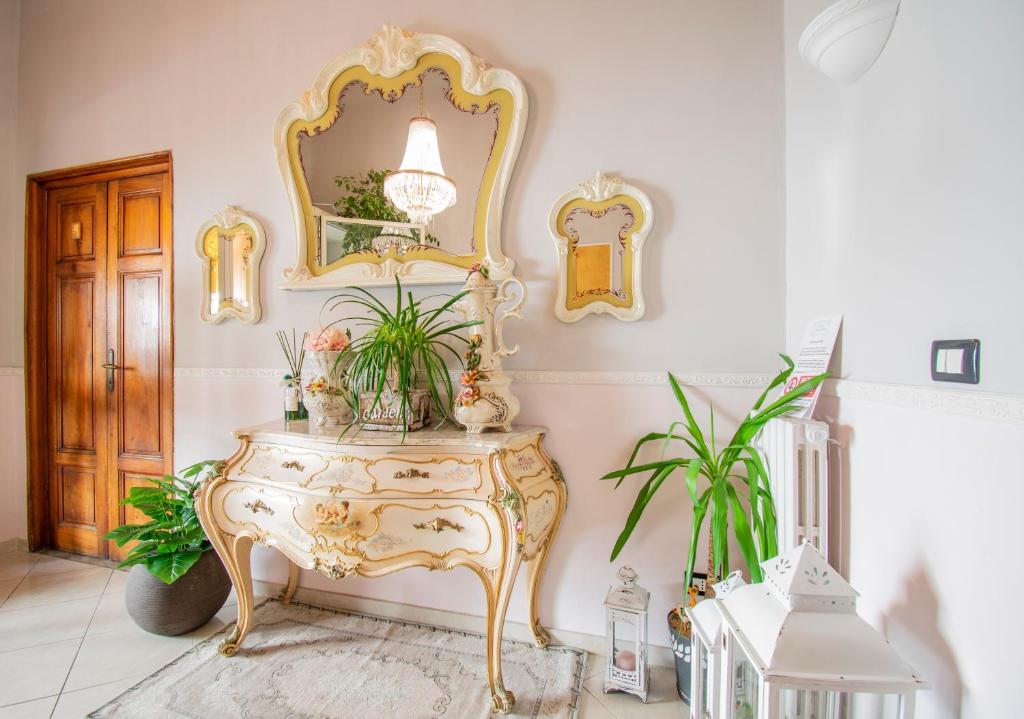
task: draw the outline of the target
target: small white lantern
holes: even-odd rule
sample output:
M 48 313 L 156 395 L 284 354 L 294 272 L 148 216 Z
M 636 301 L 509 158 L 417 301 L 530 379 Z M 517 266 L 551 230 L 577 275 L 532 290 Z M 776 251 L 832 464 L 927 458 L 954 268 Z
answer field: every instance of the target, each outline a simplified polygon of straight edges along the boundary
M 716 719 L 861 719 L 913 719 L 916 691 L 928 686 L 880 634 L 856 614 L 856 593 L 811 544 L 806 543 L 763 563 L 765 582 L 739 587 L 714 605 L 721 613 L 719 713 L 708 715 Z
M 720 695 L 720 676 L 719 672 L 722 616 L 717 604 L 736 588 L 746 584 L 740 571 L 734 571 L 724 581 L 714 585 L 714 597 L 709 597 L 693 607 L 686 608 L 685 612 L 691 623 L 691 647 L 690 719 L 703 719 L 722 716 L 719 709 Z
M 646 654 L 647 650 L 647 612 L 650 593 L 636 584 L 637 574 L 632 568 L 624 566 L 616 573 L 622 584 L 610 589 L 605 601 L 606 615 L 606 675 L 603 687 L 604 694 L 615 691 L 632 693 L 647 701 L 649 682 Z

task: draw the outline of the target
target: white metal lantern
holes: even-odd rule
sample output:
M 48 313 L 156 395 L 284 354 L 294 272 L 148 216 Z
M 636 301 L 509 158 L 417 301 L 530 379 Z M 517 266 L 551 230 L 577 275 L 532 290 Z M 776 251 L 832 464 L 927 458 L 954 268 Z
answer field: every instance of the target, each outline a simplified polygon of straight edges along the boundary
M 739 587 L 713 606 L 721 613 L 719 712 L 709 716 L 737 719 L 912 719 L 916 692 L 927 685 L 880 634 L 856 614 L 856 592 L 825 560 L 814 546 L 806 542 L 783 555 L 763 562 L 765 582 Z
M 647 590 L 636 584 L 637 574 L 632 568 L 624 566 L 616 573 L 622 584 L 610 589 L 605 601 L 606 615 L 606 675 L 603 687 L 604 694 L 615 691 L 632 693 L 647 701 L 649 682 L 647 663 L 647 613 L 650 594 Z
M 691 640 L 692 649 L 691 654 L 690 719 L 705 719 L 722 716 L 719 709 L 720 693 L 720 673 L 717 669 L 719 664 L 722 616 L 717 604 L 733 590 L 746 584 L 740 571 L 734 571 L 724 581 L 714 585 L 714 597 L 709 597 L 693 607 L 685 608 L 692 627 Z

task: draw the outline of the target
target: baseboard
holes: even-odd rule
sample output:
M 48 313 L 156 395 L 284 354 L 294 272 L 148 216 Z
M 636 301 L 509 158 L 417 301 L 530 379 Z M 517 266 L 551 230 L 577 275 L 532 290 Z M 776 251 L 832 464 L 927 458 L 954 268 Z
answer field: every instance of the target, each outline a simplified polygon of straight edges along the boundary
M 22 552 L 28 552 L 28 544 L 27 540 L 20 538 L 11 538 L 0 541 L 0 554 L 13 552 L 17 551 Z
M 391 619 L 438 626 L 457 631 L 485 633 L 485 621 L 484 617 L 357 596 L 335 592 L 299 587 L 296 592 L 294 600 L 322 607 L 357 612 Z M 553 644 L 570 646 L 582 649 L 593 655 L 601 656 L 605 655 L 605 637 L 582 633 L 548 628 Z M 648 662 L 654 666 L 671 666 L 675 664 L 671 648 L 650 644 L 648 651 Z M 525 623 L 506 621 L 503 635 L 507 639 L 532 642 L 532 633 Z M 275 596 L 282 590 L 284 585 L 270 582 L 254 581 L 257 595 Z

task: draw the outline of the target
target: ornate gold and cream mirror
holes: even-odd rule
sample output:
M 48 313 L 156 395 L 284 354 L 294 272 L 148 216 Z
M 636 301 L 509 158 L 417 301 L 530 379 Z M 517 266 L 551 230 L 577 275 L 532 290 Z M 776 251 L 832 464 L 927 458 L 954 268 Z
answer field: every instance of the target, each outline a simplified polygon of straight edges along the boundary
M 653 221 L 653 209 L 647 194 L 621 180 L 598 172 L 595 178 L 562 195 L 553 205 L 548 225 L 559 257 L 559 284 L 554 313 L 564 322 L 575 322 L 592 313 L 608 313 L 621 320 L 632 321 L 642 318 L 645 309 L 642 287 L 642 250 Z
M 203 292 L 201 303 L 201 317 L 204 322 L 219 323 L 228 318 L 234 318 L 246 323 L 257 323 L 261 317 L 260 290 L 259 284 L 260 266 L 266 245 L 265 233 L 260 223 L 236 206 L 228 206 L 203 225 L 197 233 L 196 250 L 202 262 Z
M 407 284 L 462 283 L 471 264 L 484 263 L 497 280 L 511 275 L 514 263 L 503 254 L 500 238 L 502 203 L 525 129 L 527 101 L 523 85 L 510 71 L 493 68 L 450 38 L 404 31 L 389 24 L 364 44 L 329 63 L 302 98 L 284 109 L 276 122 L 274 144 L 292 208 L 297 238 L 296 264 L 286 270 L 284 288 L 305 289 L 392 284 L 397 274 Z

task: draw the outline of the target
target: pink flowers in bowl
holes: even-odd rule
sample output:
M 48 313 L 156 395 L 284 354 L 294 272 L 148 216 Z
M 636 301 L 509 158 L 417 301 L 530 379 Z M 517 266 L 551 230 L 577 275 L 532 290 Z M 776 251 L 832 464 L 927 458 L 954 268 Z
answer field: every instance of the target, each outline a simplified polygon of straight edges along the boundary
M 343 332 L 335 326 L 330 326 L 326 328 L 317 328 L 307 334 L 305 342 L 305 349 L 312 352 L 331 351 L 341 351 L 347 348 L 350 342 L 350 336 L 347 332 Z

